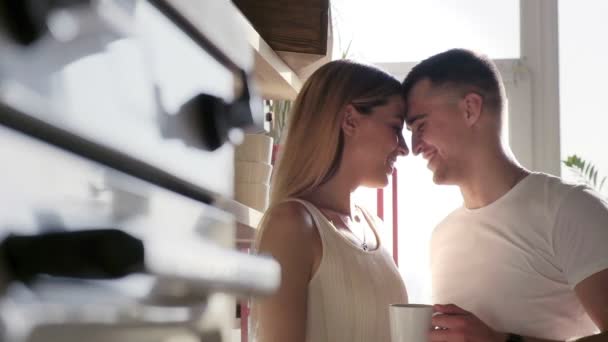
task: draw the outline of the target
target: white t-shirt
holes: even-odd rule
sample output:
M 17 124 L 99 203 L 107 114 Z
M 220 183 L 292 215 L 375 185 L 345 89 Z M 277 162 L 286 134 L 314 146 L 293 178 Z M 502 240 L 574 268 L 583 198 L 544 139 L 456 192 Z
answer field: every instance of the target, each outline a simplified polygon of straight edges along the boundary
M 434 230 L 431 242 L 431 266 L 434 303 L 454 303 L 475 314 L 495 330 L 542 338 L 562 340 L 596 333 L 597 329 L 576 297 L 574 287 L 581 281 L 597 272 L 608 268 L 608 203 L 587 187 L 565 183 L 558 178 L 540 173 L 532 173 L 499 199 L 486 207 L 471 210 L 461 207 L 444 219 Z

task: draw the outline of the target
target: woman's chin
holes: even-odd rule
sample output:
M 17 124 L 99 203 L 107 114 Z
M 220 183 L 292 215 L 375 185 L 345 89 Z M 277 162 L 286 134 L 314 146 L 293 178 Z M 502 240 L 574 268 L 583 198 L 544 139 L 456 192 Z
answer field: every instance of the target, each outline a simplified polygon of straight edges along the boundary
M 388 175 L 384 175 L 383 177 L 377 177 L 373 179 L 370 179 L 367 181 L 359 185 L 361 186 L 369 188 L 383 188 L 387 186 L 389 182 Z
M 384 174 L 383 176 L 376 181 L 374 186 L 372 187 L 378 188 L 382 188 L 386 187 L 389 183 L 389 177 L 392 175 L 388 174 Z

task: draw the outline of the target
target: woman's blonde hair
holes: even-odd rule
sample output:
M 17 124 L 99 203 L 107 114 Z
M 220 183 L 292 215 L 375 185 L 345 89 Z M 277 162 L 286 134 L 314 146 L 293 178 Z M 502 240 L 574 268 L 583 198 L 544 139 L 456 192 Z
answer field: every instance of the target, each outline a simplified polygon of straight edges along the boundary
M 401 95 L 401 83 L 388 73 L 374 67 L 347 60 L 338 60 L 326 64 L 313 73 L 305 83 L 297 97 L 292 108 L 285 142 L 280 148 L 279 160 L 272 177 L 270 205 L 271 207 L 290 197 L 299 197 L 304 196 L 331 178 L 338 169 L 343 147 L 343 135 L 341 127 L 342 113 L 346 105 L 351 104 L 362 114 L 370 114 L 374 107 L 385 104 L 390 96 Z

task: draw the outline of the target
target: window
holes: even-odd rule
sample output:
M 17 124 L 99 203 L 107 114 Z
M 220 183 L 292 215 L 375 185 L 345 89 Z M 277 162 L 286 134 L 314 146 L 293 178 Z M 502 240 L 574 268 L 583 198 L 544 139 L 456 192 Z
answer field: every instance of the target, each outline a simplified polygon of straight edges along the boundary
M 497 1 L 472 0 L 376 0 L 372 2 L 356 0 L 332 0 L 332 15 L 334 19 L 334 57 L 339 59 L 348 48 L 350 57 L 374 63 L 417 61 L 440 51 L 455 47 L 464 47 L 483 51 L 493 58 L 501 59 L 520 58 L 519 23 L 519 0 Z
M 547 172 L 559 175 L 559 117 L 557 77 L 557 6 L 555 2 L 538 0 L 489 2 L 481 0 L 434 0 L 404 1 L 376 0 L 371 7 L 368 2 L 347 0 L 334 0 L 332 6 L 334 21 L 334 58 L 347 57 L 378 65 L 402 80 L 416 62 L 433 54 L 455 47 L 461 47 L 482 51 L 495 60 L 505 83 L 509 104 L 508 135 L 514 154 L 523 165 L 531 170 Z M 429 241 L 432 229 L 450 212 L 462 204 L 459 188 L 433 185 L 431 174 L 422 158 L 409 156 L 398 161 L 398 257 L 400 270 L 406 282 L 411 302 L 430 302 Z M 384 200 L 384 211 L 392 205 L 391 201 Z M 390 217 L 384 216 L 386 225 L 390 226 Z
M 559 70 L 560 74 L 561 146 L 561 154 L 562 160 L 571 155 L 576 154 L 595 164 L 599 171 L 600 176 L 608 176 L 608 155 L 605 151 L 608 114 L 604 101 L 606 94 L 605 80 L 608 79 L 608 68 L 604 65 L 608 57 L 608 44 L 604 43 L 605 39 L 605 32 L 608 32 L 608 23 L 605 18 L 608 11 L 608 2 L 601 0 L 595 0 L 582 3 L 567 1 L 559 1 L 559 51 L 560 55 Z M 562 165 L 562 173 L 565 178 L 575 180 L 577 176 Z M 608 193 L 608 185 L 604 185 L 604 193 Z

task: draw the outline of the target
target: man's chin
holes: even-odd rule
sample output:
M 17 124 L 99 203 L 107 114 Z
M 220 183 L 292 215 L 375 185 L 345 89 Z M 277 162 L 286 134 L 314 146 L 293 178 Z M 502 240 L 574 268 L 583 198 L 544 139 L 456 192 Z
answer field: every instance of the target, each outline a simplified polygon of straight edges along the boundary
M 433 176 L 433 183 L 437 185 L 446 185 L 443 181 L 443 180 L 438 178 L 438 177 Z
M 450 182 L 445 172 L 441 172 L 441 170 L 437 170 L 433 171 L 433 182 L 438 185 L 451 185 L 454 184 Z

